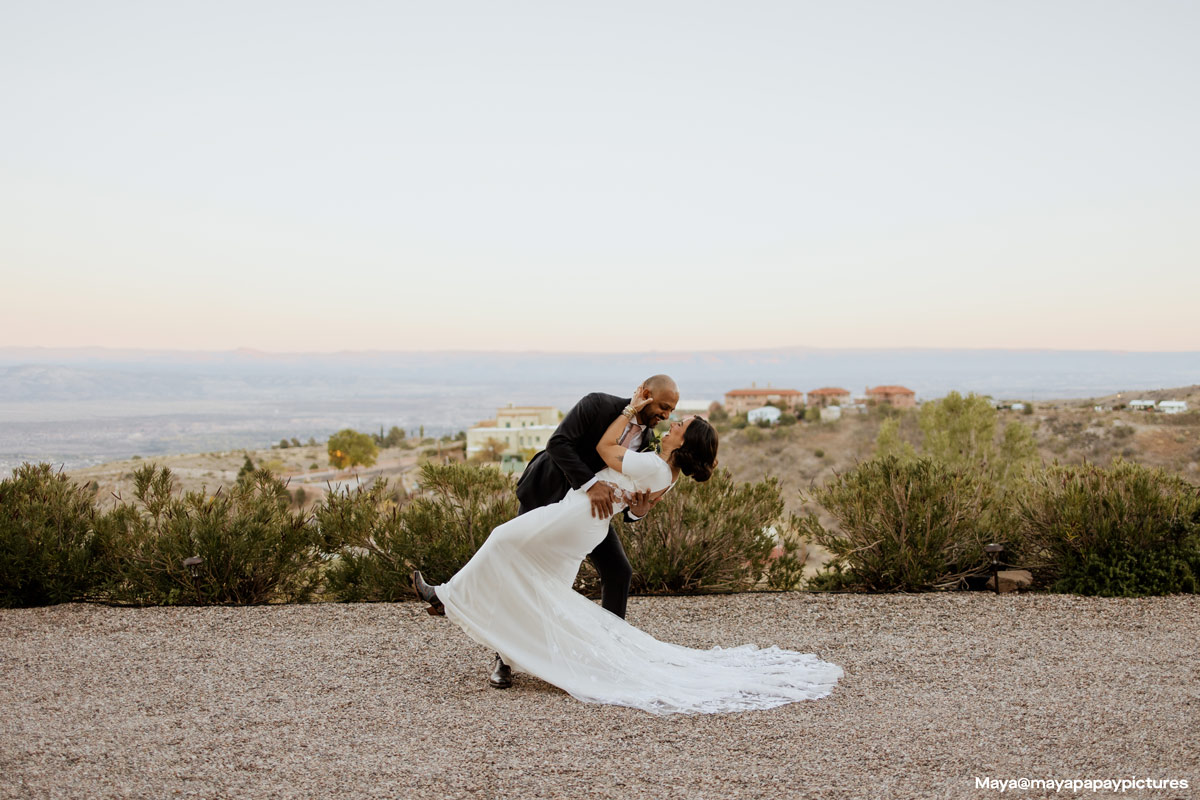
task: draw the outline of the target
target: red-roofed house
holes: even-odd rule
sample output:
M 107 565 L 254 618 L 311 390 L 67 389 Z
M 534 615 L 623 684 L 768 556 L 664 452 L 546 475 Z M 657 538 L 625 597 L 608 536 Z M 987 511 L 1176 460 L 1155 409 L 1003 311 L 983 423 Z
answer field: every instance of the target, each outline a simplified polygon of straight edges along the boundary
M 808 404 L 815 407 L 824 408 L 833 405 L 841 406 L 850 404 L 851 393 L 846 389 L 835 387 L 825 387 L 814 390 L 808 392 Z
M 886 385 L 872 388 L 868 387 L 866 391 L 868 402 L 890 405 L 897 408 L 916 407 L 915 392 L 902 386 Z
M 804 393 L 793 389 L 781 389 L 772 387 L 758 388 L 753 383 L 751 388 L 737 389 L 726 392 L 725 397 L 725 408 L 728 413 L 734 415 L 742 413 L 765 406 L 768 402 L 785 409 L 795 410 L 804 406 Z

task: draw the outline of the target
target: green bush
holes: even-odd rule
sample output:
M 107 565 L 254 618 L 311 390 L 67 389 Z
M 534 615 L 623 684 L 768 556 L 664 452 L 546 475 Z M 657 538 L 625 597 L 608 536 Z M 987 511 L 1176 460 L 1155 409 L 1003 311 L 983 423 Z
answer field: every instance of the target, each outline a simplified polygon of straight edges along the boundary
M 631 592 L 651 594 L 744 591 L 758 587 L 764 580 L 774 588 L 793 588 L 798 582 L 803 560 L 800 543 L 794 532 L 793 520 L 785 517 L 779 482 L 774 477 L 757 483 L 735 483 L 727 470 L 719 470 L 705 483 L 682 479 L 644 519 L 630 526 L 619 516 L 614 523 L 634 571 Z M 777 542 L 769 531 L 774 526 L 784 546 L 784 557 L 773 560 L 769 557 Z
M 320 583 L 320 555 L 305 516 L 290 510 L 291 497 L 285 484 L 266 470 L 255 470 L 227 492 L 221 491 L 210 497 L 201 492 L 176 493 L 171 470 L 148 465 L 134 472 L 136 502 L 121 502 L 96 521 L 97 530 L 116 543 L 114 576 L 109 589 L 111 600 L 134 604 L 256 604 L 274 601 L 304 602 L 310 599 Z M 196 555 L 202 559 L 194 576 L 182 561 Z
M 104 582 L 109 542 L 93 528 L 95 514 L 92 491 L 72 481 L 46 463 L 36 465 L 24 463 L 14 471 L 12 477 L 0 482 L 0 607 L 35 606 L 90 599 Z
M 748 427 L 744 429 L 742 434 L 744 441 L 750 444 L 756 444 L 762 441 L 763 435 L 760 429 L 756 427 Z
M 420 470 L 421 493 L 405 504 L 397 504 L 382 481 L 337 500 L 331 497 L 316 515 L 323 542 L 340 547 L 337 561 L 327 573 L 330 592 L 341 601 L 394 601 L 411 596 L 409 577 L 412 569 L 420 569 L 431 585 L 446 581 L 466 563 L 496 526 L 516 516 L 518 508 L 511 476 L 493 468 L 461 464 L 426 464 Z
M 1107 469 L 1091 464 L 1051 467 L 1037 475 L 1019 505 L 1018 516 L 1027 554 L 1039 579 L 1056 591 L 1098 596 L 1137 596 L 1196 592 L 1200 571 L 1200 491 L 1184 480 L 1165 472 L 1118 459 Z
M 969 470 L 954 470 L 928 457 L 910 460 L 889 456 L 867 461 L 813 490 L 808 498 L 822 506 L 836 522 L 836 528 L 826 529 L 812 511 L 799 519 L 801 535 L 828 550 L 834 556 L 825 570 L 814 579 L 814 589 L 851 589 L 880 592 L 930 590 L 962 586 L 967 576 L 981 571 L 986 563 L 983 547 L 991 540 L 979 522 L 987 511 L 992 498 Z

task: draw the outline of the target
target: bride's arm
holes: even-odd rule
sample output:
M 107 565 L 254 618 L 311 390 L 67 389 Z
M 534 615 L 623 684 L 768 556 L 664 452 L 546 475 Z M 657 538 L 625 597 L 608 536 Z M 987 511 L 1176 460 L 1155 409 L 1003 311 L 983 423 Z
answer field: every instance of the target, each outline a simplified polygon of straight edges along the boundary
M 596 449 L 606 465 L 618 472 L 622 471 L 621 467 L 626 448 L 617 442 L 627 425 L 631 422 L 639 411 L 649 403 L 651 398 L 649 392 L 639 385 L 630 404 L 613 421 L 599 440 Z

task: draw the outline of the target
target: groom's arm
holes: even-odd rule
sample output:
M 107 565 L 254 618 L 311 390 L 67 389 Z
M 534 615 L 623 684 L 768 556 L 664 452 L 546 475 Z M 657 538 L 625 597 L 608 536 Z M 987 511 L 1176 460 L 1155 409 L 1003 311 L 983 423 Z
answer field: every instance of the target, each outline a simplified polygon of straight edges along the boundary
M 569 411 L 547 443 L 546 449 L 549 456 L 563 472 L 572 488 L 580 489 L 593 480 L 595 473 L 580 457 L 579 452 L 585 448 L 591 449 L 594 445 L 589 442 L 589 433 L 593 436 L 602 416 L 606 416 L 612 402 L 607 394 L 593 393 L 584 397 Z M 604 423 L 612 422 L 605 418 Z

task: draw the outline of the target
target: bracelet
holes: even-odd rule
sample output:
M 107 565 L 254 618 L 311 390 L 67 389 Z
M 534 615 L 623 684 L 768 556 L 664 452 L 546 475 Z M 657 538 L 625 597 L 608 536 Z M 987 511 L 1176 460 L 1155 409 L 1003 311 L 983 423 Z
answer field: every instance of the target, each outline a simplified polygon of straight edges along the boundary
M 632 420 L 634 416 L 635 412 L 631 404 L 625 407 L 620 413 L 628 419 Z

